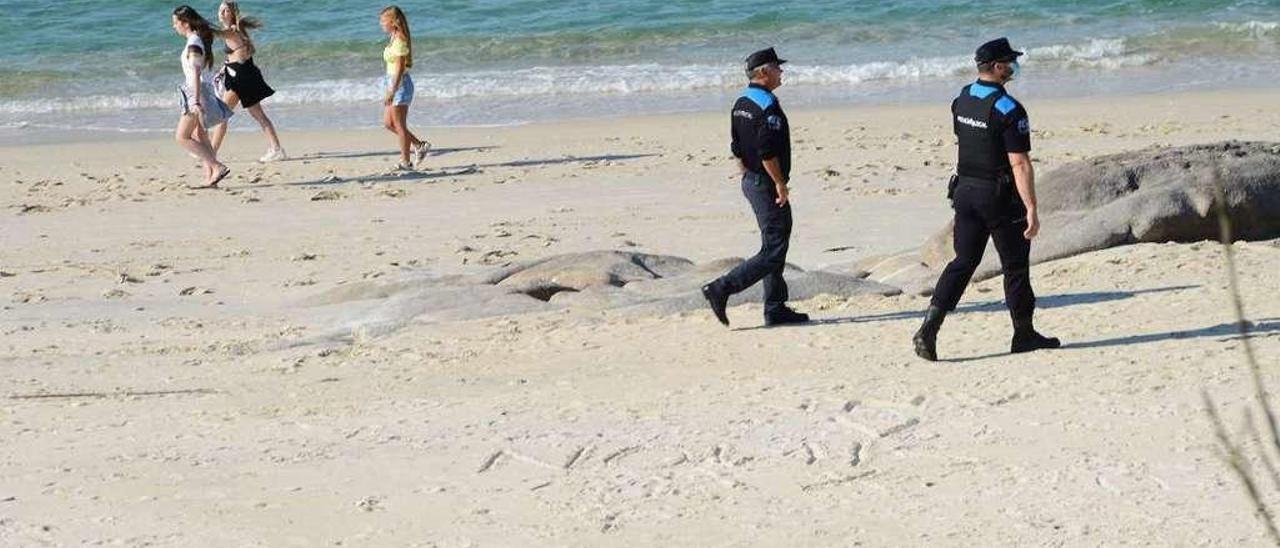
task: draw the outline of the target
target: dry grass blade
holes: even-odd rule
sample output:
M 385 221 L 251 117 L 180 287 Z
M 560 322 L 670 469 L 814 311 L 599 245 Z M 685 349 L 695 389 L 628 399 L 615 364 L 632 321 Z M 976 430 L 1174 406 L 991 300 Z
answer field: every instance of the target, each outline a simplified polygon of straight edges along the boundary
M 1221 447 L 1225 454 L 1227 462 L 1242 483 L 1248 496 L 1273 543 L 1280 547 L 1280 533 L 1277 529 L 1273 515 L 1263 500 L 1252 473 L 1239 447 L 1232 442 L 1215 406 L 1207 392 L 1201 392 L 1205 403 L 1206 412 L 1213 426 L 1215 434 Z
M 1212 177 L 1220 231 L 1220 239 L 1222 244 L 1229 285 L 1229 292 L 1236 319 L 1237 328 L 1254 383 L 1256 399 L 1264 414 L 1271 437 L 1272 446 L 1280 453 L 1280 426 L 1269 403 L 1261 370 L 1250 336 L 1250 325 L 1246 318 L 1233 247 L 1234 231 L 1230 215 L 1228 198 L 1222 180 L 1219 166 L 1214 165 Z
M 1229 284 L 1229 292 L 1238 330 L 1255 389 L 1255 398 L 1265 417 L 1270 435 L 1270 445 L 1264 444 L 1257 426 L 1250 413 L 1245 412 L 1245 420 L 1256 441 L 1262 462 L 1277 489 L 1280 490 L 1280 476 L 1268 451 L 1268 446 L 1280 455 L 1280 431 L 1275 414 L 1270 404 L 1260 366 L 1250 336 L 1250 326 L 1246 317 L 1233 246 L 1234 237 L 1229 204 L 1219 166 L 1214 164 L 1211 178 L 1215 197 L 1225 267 Z M 1275 545 L 1280 546 L 1280 536 L 1274 516 L 1264 501 L 1241 447 L 1233 442 L 1218 412 L 1207 391 L 1202 391 L 1206 410 L 1226 461 L 1240 480 L 1271 540 Z
M 1272 478 L 1273 485 L 1277 492 L 1280 492 L 1280 473 L 1278 473 L 1274 460 L 1268 452 L 1267 447 L 1262 439 L 1261 431 L 1253 417 L 1253 414 L 1246 409 L 1244 414 L 1247 428 L 1253 437 L 1254 444 L 1258 447 L 1259 456 L 1268 475 Z

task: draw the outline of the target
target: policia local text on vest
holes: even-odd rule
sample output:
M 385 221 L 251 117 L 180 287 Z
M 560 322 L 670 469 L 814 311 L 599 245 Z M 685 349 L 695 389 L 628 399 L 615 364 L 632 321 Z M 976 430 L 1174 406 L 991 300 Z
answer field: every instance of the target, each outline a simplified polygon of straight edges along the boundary
M 953 242 L 956 257 L 944 270 L 938 281 L 923 324 L 913 339 L 916 354 L 929 361 L 937 360 L 937 336 L 946 314 L 954 310 L 982 259 L 988 240 L 993 240 L 1002 265 L 1006 302 L 1014 327 L 1010 351 L 1016 353 L 1060 347 L 1060 340 L 1040 335 L 1033 327 L 1035 299 L 1029 276 L 1030 242 L 1038 231 L 1033 170 L 1030 160 L 1030 126 L 1028 116 L 1021 104 L 1006 92 L 1003 85 L 1015 77 L 1019 69 L 1017 58 L 1023 54 L 1012 49 L 1007 39 L 1001 38 L 982 45 L 975 53 L 980 80 L 965 87 L 952 104 L 953 126 L 959 142 L 958 168 L 947 188 L 955 212 Z

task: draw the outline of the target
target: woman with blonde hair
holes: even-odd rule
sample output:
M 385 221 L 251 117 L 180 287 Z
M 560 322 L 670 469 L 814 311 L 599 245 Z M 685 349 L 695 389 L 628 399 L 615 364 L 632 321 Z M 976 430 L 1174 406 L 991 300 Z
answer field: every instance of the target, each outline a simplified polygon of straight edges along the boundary
M 413 65 L 412 40 L 408 22 L 402 10 L 397 6 L 392 5 L 383 9 L 380 14 L 380 23 L 383 31 L 387 33 L 390 39 L 383 52 L 383 59 L 386 64 L 386 75 L 384 79 L 384 127 L 399 137 L 401 160 L 396 169 L 411 170 L 414 166 L 410 158 L 411 147 L 418 163 L 422 162 L 430 148 L 430 144 L 419 139 L 408 129 L 407 120 L 408 110 L 414 95 L 414 85 L 408 70 Z
M 187 38 L 180 59 L 185 79 L 179 89 L 181 116 L 175 132 L 175 139 L 186 151 L 202 162 L 205 172 L 204 184 L 192 188 L 215 188 L 230 173 L 230 169 L 219 161 L 208 139 L 207 128 L 223 122 L 233 114 L 228 107 L 216 96 L 207 76 L 214 62 L 210 50 L 213 40 L 213 32 L 208 22 L 189 6 L 183 5 L 173 10 L 172 23 L 175 32 Z
M 266 83 L 261 72 L 255 64 L 253 59 L 256 49 L 248 31 L 262 27 L 260 20 L 242 16 L 237 0 L 225 0 L 219 6 L 218 17 L 223 29 L 214 31 L 225 43 L 225 63 L 217 78 L 223 101 L 233 109 L 238 105 L 243 105 L 249 113 L 260 125 L 269 142 L 268 151 L 258 160 L 263 163 L 287 159 L 274 126 L 263 110 L 260 102 L 276 92 Z M 224 122 L 213 129 L 212 144 L 215 151 L 219 150 L 229 126 Z

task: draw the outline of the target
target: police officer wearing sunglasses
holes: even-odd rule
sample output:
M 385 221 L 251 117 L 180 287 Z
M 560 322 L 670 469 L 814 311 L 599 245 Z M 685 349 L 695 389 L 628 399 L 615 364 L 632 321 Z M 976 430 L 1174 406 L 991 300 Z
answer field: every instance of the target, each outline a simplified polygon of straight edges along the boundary
M 937 336 L 946 314 L 954 310 L 981 260 L 989 239 L 993 240 L 1002 266 L 1006 304 L 1011 315 L 1014 330 L 1010 352 L 1017 353 L 1060 347 L 1059 339 L 1042 336 L 1033 327 L 1035 299 L 1029 276 L 1030 243 L 1039 230 L 1033 168 L 1029 154 L 1031 149 L 1030 126 L 1026 109 L 1006 91 L 1004 85 L 1014 79 L 1019 71 L 1018 57 L 1024 54 L 1014 50 L 1004 37 L 982 45 L 975 53 L 979 80 L 963 88 L 952 104 L 953 127 L 959 143 L 958 171 L 950 183 L 948 194 L 955 212 L 953 240 L 956 256 L 940 276 L 923 324 L 913 339 L 916 354 L 929 361 L 937 360 Z

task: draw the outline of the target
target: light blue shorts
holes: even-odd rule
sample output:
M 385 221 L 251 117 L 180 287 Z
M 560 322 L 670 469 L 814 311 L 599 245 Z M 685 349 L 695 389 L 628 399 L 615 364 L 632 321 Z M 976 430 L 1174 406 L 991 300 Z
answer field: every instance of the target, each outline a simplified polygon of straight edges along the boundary
M 401 79 L 401 84 L 394 94 L 392 104 L 396 106 L 406 106 L 412 103 L 414 96 L 414 86 L 413 81 L 409 73 L 405 71 Z M 388 75 L 384 77 L 383 88 L 384 97 L 386 91 L 394 81 L 392 76 Z
M 212 85 L 208 82 L 201 82 L 201 102 L 204 111 L 202 120 L 204 127 L 210 128 L 230 119 L 233 111 L 215 93 Z M 184 83 L 178 87 L 179 95 L 179 103 L 181 114 L 185 115 L 194 113 L 195 96 L 188 84 Z

